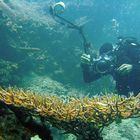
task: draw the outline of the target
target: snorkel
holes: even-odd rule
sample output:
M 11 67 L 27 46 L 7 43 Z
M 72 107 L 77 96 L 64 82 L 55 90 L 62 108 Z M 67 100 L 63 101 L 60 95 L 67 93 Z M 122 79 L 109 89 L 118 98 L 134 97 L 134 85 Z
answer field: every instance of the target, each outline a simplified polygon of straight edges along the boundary
M 87 40 L 84 33 L 83 28 L 82 26 L 79 26 L 75 24 L 61 16 L 59 15 L 62 14 L 63 14 L 65 10 L 66 6 L 65 6 L 64 2 L 60 1 L 61 2 L 58 2 L 54 4 L 50 7 L 50 14 L 55 18 L 53 19 L 58 18 L 61 22 L 60 21 L 59 23 L 63 25 L 67 24 L 68 27 L 73 29 L 78 30 L 78 31 L 81 36 L 83 40 L 84 53 L 89 54 L 90 54 L 90 45 L 91 45 Z M 56 21 L 58 22 L 57 20 Z

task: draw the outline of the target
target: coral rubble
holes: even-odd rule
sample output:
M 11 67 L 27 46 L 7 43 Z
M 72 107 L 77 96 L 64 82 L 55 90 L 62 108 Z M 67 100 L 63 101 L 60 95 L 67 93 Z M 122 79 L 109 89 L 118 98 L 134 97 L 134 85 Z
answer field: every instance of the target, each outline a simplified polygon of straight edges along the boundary
M 66 132 L 71 133 L 77 136 L 81 136 L 86 140 L 100 140 L 103 138 L 99 135 L 103 127 L 108 125 L 115 121 L 119 122 L 122 120 L 120 119 L 125 119 L 135 117 L 140 117 L 140 94 L 138 94 L 135 98 L 134 96 L 130 96 L 129 98 L 118 96 L 120 95 L 111 95 L 99 96 L 91 98 L 87 97 L 81 98 L 80 99 L 73 97 L 67 97 L 63 98 L 56 96 L 42 96 L 29 92 L 31 91 L 26 91 L 26 92 L 20 89 L 16 89 L 10 88 L 6 90 L 5 90 L 1 88 L 0 91 L 0 101 L 4 103 L 9 106 L 13 106 L 17 108 L 21 108 L 21 107 L 26 109 L 33 114 L 36 114 L 42 117 L 54 126 L 60 129 L 64 129 Z

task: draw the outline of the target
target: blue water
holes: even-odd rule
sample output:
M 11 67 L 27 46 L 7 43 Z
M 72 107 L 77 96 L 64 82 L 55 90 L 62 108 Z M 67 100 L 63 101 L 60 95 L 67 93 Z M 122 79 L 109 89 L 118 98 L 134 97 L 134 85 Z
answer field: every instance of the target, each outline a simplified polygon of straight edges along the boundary
M 15 44 L 15 46 L 20 47 L 24 47 L 24 46 L 43 49 L 47 51 L 47 61 L 43 62 L 45 66 L 45 74 L 55 80 L 64 84 L 76 87 L 82 87 L 86 85 L 83 81 L 80 65 L 80 57 L 83 52 L 82 39 L 77 31 L 68 28 L 56 22 L 49 12 L 50 6 L 59 1 L 47 0 L 48 1 L 40 0 L 24 0 L 16 1 L 8 0 L 5 1 L 8 8 L 8 12 L 2 7 L 0 8 L 4 17 L 8 17 L 11 22 L 10 27 L 8 22 L 4 25 L 7 30 L 3 31 L 8 38 L 8 40 L 12 40 L 11 42 L 5 41 L 6 42 Z M 82 25 L 84 30 L 85 35 L 87 39 L 92 45 L 93 50 L 97 51 L 104 42 L 116 43 L 117 39 L 116 39 L 119 35 L 126 36 L 133 36 L 139 39 L 140 34 L 139 30 L 140 20 L 140 9 L 139 11 L 140 4 L 140 0 L 111 0 L 75 0 L 67 1 L 69 0 L 64 0 L 66 7 L 64 13 L 60 15 L 75 24 Z M 102 88 L 113 88 L 109 86 L 112 81 L 108 78 L 101 82 L 92 84 L 94 86 L 98 85 L 98 91 L 96 87 L 95 93 L 96 91 L 100 92 Z M 11 50 L 7 53 L 5 53 L 6 60 L 24 59 L 21 56 L 11 54 Z M 27 67 L 28 67 L 34 63 L 43 63 L 30 60 L 26 61 Z M 9 35 L 8 29 L 12 30 Z M 15 27 L 11 27 L 12 24 Z M 22 71 L 27 71 L 26 69 Z M 3 38 L 0 40 L 4 40 Z M 34 71 L 34 69 L 31 70 Z

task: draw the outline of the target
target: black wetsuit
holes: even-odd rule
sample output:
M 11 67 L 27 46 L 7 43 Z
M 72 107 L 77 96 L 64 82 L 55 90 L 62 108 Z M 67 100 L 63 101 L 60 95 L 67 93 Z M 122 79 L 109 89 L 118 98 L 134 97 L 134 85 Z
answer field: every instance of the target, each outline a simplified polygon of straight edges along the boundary
M 119 94 L 128 96 L 128 92 L 133 92 L 135 96 L 136 95 L 140 92 L 140 45 L 136 42 L 137 43 L 130 42 L 127 44 L 121 44 L 118 48 L 113 55 L 116 57 L 115 67 L 107 72 L 102 74 L 100 73 L 95 72 L 94 67 L 96 66 L 92 65 L 93 66 L 85 65 L 81 65 L 83 70 L 83 77 L 85 82 L 88 83 L 89 83 L 98 79 L 105 75 L 109 75 L 108 74 L 112 75 L 114 79 L 116 82 L 116 90 L 117 90 Z M 121 75 L 117 72 L 117 68 L 118 68 L 123 64 L 130 64 L 133 66 L 132 71 L 128 74 L 123 76 Z M 132 43 L 132 45 L 130 44 Z

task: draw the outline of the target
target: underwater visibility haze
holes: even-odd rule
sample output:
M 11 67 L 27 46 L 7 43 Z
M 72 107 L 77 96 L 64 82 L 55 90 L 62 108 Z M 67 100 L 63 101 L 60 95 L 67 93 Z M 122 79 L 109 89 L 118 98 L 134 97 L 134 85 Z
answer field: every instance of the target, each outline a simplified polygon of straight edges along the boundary
M 84 82 L 81 66 L 81 55 L 86 52 L 83 43 L 90 43 L 90 49 L 92 54 L 98 53 L 101 45 L 107 42 L 109 42 L 115 45 L 119 36 L 129 36 L 134 37 L 140 40 L 140 33 L 139 29 L 140 25 L 140 0 L 65 0 L 61 1 L 55 0 L 0 0 L 0 87 L 0 121 L 5 123 L 0 125 L 0 139 L 5 140 L 23 140 L 27 139 L 36 140 L 42 139 L 43 140 L 92 140 L 140 140 L 140 118 L 140 95 L 128 97 L 116 95 L 115 88 L 115 82 L 110 75 L 105 76 L 100 79 L 88 84 Z M 33 129 L 32 124 L 35 124 L 34 128 L 37 126 L 39 130 Z M 26 119 L 33 121 L 25 122 Z M 31 131 L 25 130 L 26 127 Z M 18 136 L 15 131 L 19 134 Z

